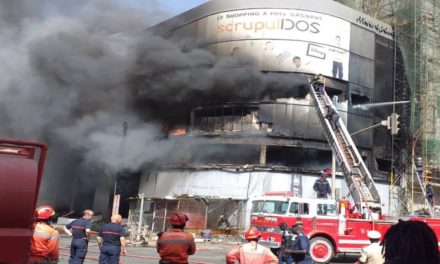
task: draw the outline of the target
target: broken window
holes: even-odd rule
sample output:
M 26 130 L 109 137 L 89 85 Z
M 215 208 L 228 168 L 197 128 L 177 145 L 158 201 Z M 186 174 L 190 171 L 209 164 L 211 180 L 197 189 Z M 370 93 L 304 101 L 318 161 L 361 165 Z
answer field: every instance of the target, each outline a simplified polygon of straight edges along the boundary
M 376 158 L 377 166 L 378 166 L 378 170 L 384 172 L 390 172 L 391 170 L 391 161 L 389 160 L 382 159 Z
M 371 102 L 370 98 L 368 96 L 352 93 L 351 94 L 351 101 L 352 105 L 358 105 L 367 104 Z
M 240 132 L 254 130 L 258 130 L 260 126 L 258 119 L 258 107 L 243 105 L 237 106 L 228 106 L 213 108 L 200 108 L 193 111 L 193 116 L 192 131 L 197 133 L 198 132 Z
M 268 146 L 266 154 L 266 163 L 269 165 L 277 165 L 291 167 L 317 168 L 317 164 L 320 167 L 330 166 L 331 160 L 331 152 L 323 150 L 315 149 L 298 148 L 283 146 Z

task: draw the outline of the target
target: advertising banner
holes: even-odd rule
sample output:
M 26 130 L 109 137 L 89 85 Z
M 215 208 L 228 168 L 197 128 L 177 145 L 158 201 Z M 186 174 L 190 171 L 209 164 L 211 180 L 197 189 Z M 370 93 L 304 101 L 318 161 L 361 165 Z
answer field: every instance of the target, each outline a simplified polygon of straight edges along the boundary
M 301 41 L 275 40 L 239 40 L 237 41 L 225 42 L 209 45 L 209 50 L 215 54 L 222 56 L 244 56 L 252 59 L 259 68 L 264 71 L 293 72 L 298 72 L 316 74 L 320 73 L 326 76 L 332 77 L 337 79 L 348 80 L 348 76 L 349 52 L 345 50 L 326 45 Z
M 332 16 L 310 11 L 287 9 L 247 9 L 220 13 L 203 18 L 197 22 L 197 38 L 205 39 L 210 46 L 210 50 L 214 50 L 212 45 L 216 45 L 216 53 L 220 55 L 245 55 L 254 58 L 262 70 L 275 71 L 291 71 L 296 72 L 319 73 L 339 79 L 348 80 L 349 47 L 350 43 L 350 23 L 346 21 Z

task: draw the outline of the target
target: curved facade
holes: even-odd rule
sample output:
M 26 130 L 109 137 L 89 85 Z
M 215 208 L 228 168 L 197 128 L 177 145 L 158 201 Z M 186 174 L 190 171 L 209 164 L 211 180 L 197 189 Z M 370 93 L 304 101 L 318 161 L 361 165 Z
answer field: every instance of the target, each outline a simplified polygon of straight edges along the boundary
M 350 131 L 354 132 L 373 125 L 385 119 L 391 112 L 391 108 L 364 109 L 359 104 L 392 101 L 393 88 L 394 50 L 393 34 L 390 26 L 333 1 L 270 1 L 227 1 L 210 1 L 203 5 L 155 26 L 155 31 L 171 39 L 195 38 L 207 49 L 219 56 L 241 56 L 250 58 L 262 72 L 280 72 L 296 76 L 297 83 L 307 84 L 312 74 L 321 73 L 327 77 L 327 92 L 332 95 Z M 270 109 L 274 114 L 267 114 L 267 104 L 258 108 L 265 113 L 262 123 L 269 123 L 276 128 L 270 131 L 273 135 L 302 138 L 319 142 L 325 141 L 310 99 L 304 86 L 295 84 L 294 98 L 277 98 L 277 104 Z M 355 143 L 370 158 L 367 162 L 371 168 L 386 171 L 390 142 L 389 133 L 384 127 L 359 133 L 354 138 Z M 205 116 L 197 108 L 194 114 L 196 125 L 192 124 L 192 132 L 205 132 L 224 131 L 218 128 L 203 130 L 196 122 Z M 267 117 L 271 120 L 264 122 Z
M 271 1 L 213 0 L 156 26 L 152 29 L 166 38 L 178 41 L 187 38 L 194 38 L 204 48 L 219 56 L 236 56 L 248 58 L 263 73 L 274 72 L 287 75 L 294 80 L 294 84 L 284 88 L 286 92 L 267 98 L 245 102 L 241 98 L 231 102 L 217 102 L 192 109 L 188 133 L 191 138 L 188 149 L 188 156 L 184 166 L 168 166 L 159 170 L 149 171 L 142 177 L 139 192 L 160 200 L 153 202 L 163 208 L 164 200 L 197 197 L 203 197 L 207 199 L 229 199 L 230 203 L 221 208 L 212 209 L 210 204 L 194 200 L 194 206 L 185 207 L 188 213 L 201 222 L 193 228 L 211 227 L 216 214 L 225 214 L 234 226 L 241 229 L 248 222 L 251 203 L 247 200 L 269 191 L 292 191 L 305 197 L 314 197 L 312 186 L 320 170 L 331 166 L 331 151 L 325 138 L 312 101 L 308 93 L 308 81 L 317 73 L 325 74 L 327 93 L 331 96 L 350 132 L 354 132 L 385 120 L 392 108 L 363 109 L 360 104 L 392 101 L 393 90 L 394 46 L 391 27 L 333 1 L 299 1 L 277 0 Z M 353 138 L 376 179 L 385 181 L 390 164 L 388 149 L 391 145 L 389 133 L 385 128 L 376 128 L 357 134 Z M 334 183 L 336 198 L 348 194 L 347 186 L 339 175 Z M 385 204 L 389 203 L 389 189 L 387 184 L 380 184 L 379 191 Z M 183 143 L 188 137 L 179 136 Z M 208 217 L 203 219 L 203 211 Z

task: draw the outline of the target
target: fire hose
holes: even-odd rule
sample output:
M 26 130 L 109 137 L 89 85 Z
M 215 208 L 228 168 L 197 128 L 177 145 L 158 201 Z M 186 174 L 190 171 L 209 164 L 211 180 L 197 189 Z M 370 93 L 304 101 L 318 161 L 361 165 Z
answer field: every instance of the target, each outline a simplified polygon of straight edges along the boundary
M 131 254 L 127 254 L 122 256 L 133 258 L 146 259 L 155 259 L 159 260 L 160 259 L 159 257 L 151 256 L 135 255 Z M 214 264 L 210 262 L 191 261 L 189 261 L 189 263 L 200 264 Z M 87 257 L 86 255 L 85 259 L 94 260 L 99 260 L 98 258 L 92 257 Z M 70 254 L 60 252 L 59 254 L 63 256 L 70 256 Z M 95 253 L 100 253 L 99 251 L 89 250 L 88 251 L 88 252 Z M 66 248 L 60 248 L 63 250 L 69 250 Z M 122 264 L 122 262 L 119 263 Z

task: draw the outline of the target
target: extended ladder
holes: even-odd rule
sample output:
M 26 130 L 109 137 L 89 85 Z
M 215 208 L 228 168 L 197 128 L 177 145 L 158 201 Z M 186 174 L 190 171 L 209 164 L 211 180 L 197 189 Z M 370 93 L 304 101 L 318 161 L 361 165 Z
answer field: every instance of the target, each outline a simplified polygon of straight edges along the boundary
M 382 208 L 380 196 L 371 175 L 353 141 L 343 121 L 340 117 L 337 122 L 337 129 L 333 130 L 329 121 L 326 117 L 327 111 L 326 106 L 329 105 L 337 112 L 337 110 L 324 90 L 322 94 L 316 91 L 314 86 L 310 84 L 310 93 L 316 105 L 319 120 L 322 125 L 325 135 L 339 166 L 342 170 L 343 174 L 351 195 L 361 215 L 367 218 L 375 219 L 381 214 Z

